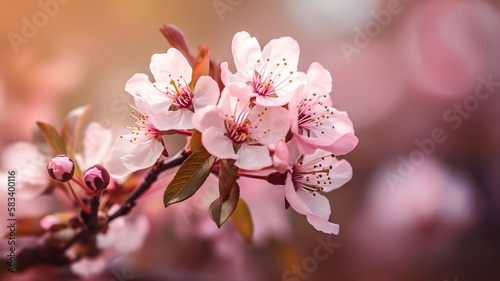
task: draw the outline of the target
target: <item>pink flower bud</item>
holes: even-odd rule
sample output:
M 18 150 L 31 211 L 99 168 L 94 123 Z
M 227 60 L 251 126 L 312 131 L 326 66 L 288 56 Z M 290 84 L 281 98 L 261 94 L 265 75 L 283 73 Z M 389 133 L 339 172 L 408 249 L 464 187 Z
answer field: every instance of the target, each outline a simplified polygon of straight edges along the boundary
M 108 185 L 110 181 L 110 176 L 107 170 L 103 167 L 99 165 L 97 165 L 90 167 L 86 172 L 84 178 L 84 180 L 86 184 L 90 189 L 95 190 L 101 190 L 105 189 Z
M 51 159 L 47 167 L 49 175 L 54 179 L 58 181 L 65 182 L 70 180 L 73 178 L 74 170 L 74 163 L 72 159 L 65 155 L 59 155 Z

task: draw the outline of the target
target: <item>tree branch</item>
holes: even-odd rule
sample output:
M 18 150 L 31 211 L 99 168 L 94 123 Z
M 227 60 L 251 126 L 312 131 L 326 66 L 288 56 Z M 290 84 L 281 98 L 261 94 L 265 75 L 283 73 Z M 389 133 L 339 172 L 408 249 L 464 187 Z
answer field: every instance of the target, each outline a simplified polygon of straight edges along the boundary
M 121 205 L 119 209 L 109 217 L 109 222 L 117 218 L 130 212 L 131 209 L 135 206 L 135 202 L 140 196 L 146 192 L 157 179 L 159 174 L 164 171 L 170 168 L 181 165 L 187 157 L 191 154 L 184 151 L 182 151 L 172 157 L 166 162 L 159 162 L 155 164 L 141 183 L 129 196 Z
M 91 236 L 96 234 L 98 229 L 97 214 L 99 203 L 98 198 L 93 198 L 91 202 L 91 212 L 89 220 L 86 226 L 81 229 L 68 243 L 61 247 L 53 246 L 46 240 L 41 241 L 41 243 L 32 247 L 26 247 L 16 256 L 16 272 L 23 271 L 37 264 L 46 264 L 54 266 L 68 266 L 72 261 L 63 254 L 76 243 Z M 182 151 L 169 159 L 165 162 L 157 162 L 151 169 L 141 183 L 128 197 L 121 205 L 119 209 L 109 217 L 108 223 L 121 216 L 128 214 L 136 204 L 136 200 L 150 188 L 157 179 L 160 173 L 168 169 L 181 165 L 184 161 L 192 153 L 184 151 Z M 0 260 L 0 276 L 3 272 L 7 272 L 8 263 L 8 259 L 2 257 Z

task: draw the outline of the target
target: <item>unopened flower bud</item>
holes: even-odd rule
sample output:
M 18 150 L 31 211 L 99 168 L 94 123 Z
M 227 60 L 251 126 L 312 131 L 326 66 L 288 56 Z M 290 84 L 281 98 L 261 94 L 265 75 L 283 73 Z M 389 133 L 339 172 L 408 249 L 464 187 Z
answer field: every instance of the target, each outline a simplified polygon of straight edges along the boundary
M 54 179 L 58 181 L 65 182 L 71 180 L 73 177 L 75 165 L 72 159 L 65 155 L 59 155 L 51 159 L 47 167 L 49 175 Z
M 84 180 L 87 186 L 92 190 L 101 190 L 105 189 L 108 185 L 110 181 L 110 176 L 107 170 L 103 167 L 99 165 L 97 165 L 90 167 L 86 172 L 84 178 Z

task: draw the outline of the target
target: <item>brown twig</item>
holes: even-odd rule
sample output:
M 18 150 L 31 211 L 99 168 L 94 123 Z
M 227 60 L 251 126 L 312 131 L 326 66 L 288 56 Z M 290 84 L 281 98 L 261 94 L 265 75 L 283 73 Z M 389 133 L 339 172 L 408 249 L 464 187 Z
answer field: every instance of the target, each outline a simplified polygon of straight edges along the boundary
M 119 209 L 109 217 L 109 222 L 110 222 L 118 217 L 129 213 L 131 209 L 135 206 L 135 202 L 140 196 L 146 192 L 157 179 L 159 174 L 167 169 L 181 165 L 184 161 L 188 157 L 190 153 L 182 151 L 177 154 L 171 157 L 168 161 L 164 162 L 159 162 L 154 165 L 141 183 L 129 196 L 121 205 Z
M 91 205 L 90 216 L 86 226 L 81 229 L 68 243 L 61 247 L 55 246 L 44 240 L 39 244 L 32 247 L 25 248 L 17 254 L 16 265 L 16 271 L 23 271 L 37 264 L 45 264 L 55 266 L 68 266 L 72 261 L 63 254 L 72 246 L 76 243 L 92 236 L 96 234 L 99 228 L 98 224 L 97 215 L 99 204 L 99 199 L 95 196 L 91 201 Z M 150 188 L 157 179 L 160 173 L 168 169 L 181 165 L 184 161 L 192 153 L 184 151 L 182 151 L 169 159 L 165 162 L 158 162 L 153 166 L 139 186 L 135 189 L 121 205 L 119 209 L 109 217 L 108 223 L 121 216 L 129 213 L 132 208 L 136 205 L 136 200 Z M 8 259 L 2 257 L 0 260 L 0 269 L 4 272 L 8 271 L 3 267 L 8 266 Z

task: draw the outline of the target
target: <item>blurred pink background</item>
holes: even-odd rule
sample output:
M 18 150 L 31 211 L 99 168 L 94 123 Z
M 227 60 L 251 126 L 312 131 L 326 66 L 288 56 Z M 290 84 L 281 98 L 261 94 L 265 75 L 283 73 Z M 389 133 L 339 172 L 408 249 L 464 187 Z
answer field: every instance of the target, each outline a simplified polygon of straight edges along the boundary
M 231 40 L 236 31 L 246 30 L 263 45 L 273 38 L 292 35 L 301 47 L 299 69 L 304 71 L 316 60 L 332 73 L 333 81 L 332 100 L 337 109 L 347 111 L 354 124 L 360 143 L 354 151 L 343 157 L 353 164 L 354 177 L 347 185 L 327 195 L 332 205 L 331 221 L 342 225 L 339 236 L 329 236 L 317 231 L 300 215 L 266 206 L 259 196 L 272 196 L 264 191 L 257 194 L 253 214 L 262 220 L 258 242 L 248 246 L 229 225 L 216 232 L 196 219 L 180 219 L 184 210 L 162 209 L 161 190 L 146 197 L 135 211 L 147 213 L 150 224 L 149 235 L 143 247 L 133 253 L 113 260 L 110 270 L 90 280 L 220 280 L 409 280 L 500 280 L 500 148 L 500 3 L 492 0 L 372 0 L 304 1 L 296 0 L 264 1 L 236 0 L 184 1 L 115 1 L 43 0 L 39 1 L 1 1 L 0 6 L 0 94 L 1 158 L 3 148 L 16 141 L 31 141 L 34 122 L 40 120 L 60 127 L 64 115 L 73 108 L 86 104 L 94 105 L 90 119 L 114 131 L 127 122 L 129 96 L 124 90 L 125 82 L 136 72 L 148 73 L 151 54 L 167 51 L 169 45 L 158 29 L 165 23 L 175 24 L 185 33 L 193 54 L 201 44 L 210 44 L 212 59 L 232 63 Z M 14 280 L 56 280 L 54 276 L 62 280 L 80 280 L 66 270 L 38 268 L 15 276 Z M 205 210 L 194 212 L 203 217 Z

